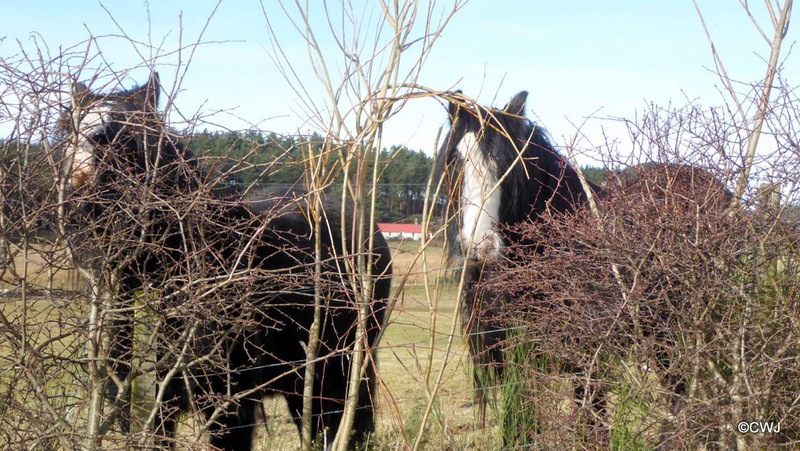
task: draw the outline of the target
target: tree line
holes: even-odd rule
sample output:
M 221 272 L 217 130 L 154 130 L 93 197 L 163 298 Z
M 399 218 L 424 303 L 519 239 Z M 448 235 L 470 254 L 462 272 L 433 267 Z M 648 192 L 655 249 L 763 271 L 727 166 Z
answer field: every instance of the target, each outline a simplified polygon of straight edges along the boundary
M 239 133 L 228 131 L 215 133 L 205 130 L 188 136 L 187 142 L 197 155 L 208 158 L 206 166 L 216 172 L 219 185 L 264 190 L 303 187 L 305 146 L 320 146 L 324 141 L 322 137 L 313 135 L 308 137 L 288 136 L 255 131 Z M 395 145 L 380 150 L 381 176 L 378 182 L 378 222 L 394 222 L 420 220 L 423 213 L 426 185 L 433 167 L 433 157 L 423 151 L 411 149 L 402 145 Z M 583 170 L 589 179 L 599 184 L 606 180 L 608 173 L 604 168 L 585 166 Z M 341 173 L 331 177 L 330 191 L 334 194 L 341 190 Z
M 231 187 L 251 191 L 269 191 L 304 187 L 307 146 L 318 147 L 325 141 L 322 137 L 314 135 L 305 137 L 289 136 L 253 131 L 239 133 L 227 131 L 223 132 L 212 132 L 205 130 L 185 137 L 187 144 L 204 162 L 204 166 L 211 172 L 216 183 L 220 188 Z M 433 159 L 422 151 L 413 150 L 403 146 L 391 146 L 380 151 L 380 160 L 383 164 L 378 185 L 379 206 L 378 220 L 382 222 L 393 222 L 421 217 L 423 211 L 425 188 L 432 169 Z M 329 190 L 332 195 L 341 192 L 343 173 L 335 172 L 329 179 Z M 373 159 L 369 157 L 364 166 L 371 165 Z
M 305 146 L 320 146 L 324 141 L 321 136 L 290 136 L 252 130 L 243 132 L 203 130 L 199 132 L 179 135 L 179 139 L 184 142 L 200 160 L 216 190 L 243 192 L 275 192 L 305 188 Z M 422 151 L 399 145 L 393 145 L 380 151 L 381 172 L 377 187 L 379 200 L 377 218 L 381 222 L 409 222 L 422 219 L 427 181 L 433 168 L 433 157 Z M 36 180 L 19 181 L 17 175 L 22 172 L 14 169 L 21 163 L 19 155 L 25 153 L 30 161 L 46 161 L 38 156 L 45 151 L 39 143 L 26 143 L 24 153 L 18 143 L 5 141 L 0 159 L 5 172 L 3 195 L 6 213 L 16 205 L 23 205 L 22 199 L 31 197 L 39 199 L 47 196 L 41 190 L 48 186 L 47 180 L 53 180 L 49 170 L 34 171 Z M 583 167 L 586 177 L 597 183 L 602 183 L 609 172 L 597 167 Z M 331 195 L 340 194 L 343 175 L 338 173 L 330 178 L 329 191 Z

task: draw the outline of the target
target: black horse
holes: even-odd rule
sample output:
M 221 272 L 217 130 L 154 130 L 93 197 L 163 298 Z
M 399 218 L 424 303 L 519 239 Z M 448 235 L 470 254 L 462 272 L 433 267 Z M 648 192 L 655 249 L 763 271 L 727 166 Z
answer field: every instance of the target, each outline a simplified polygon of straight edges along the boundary
M 460 93 L 453 93 L 449 108 L 450 130 L 439 152 L 436 171 L 443 176 L 450 204 L 448 238 L 448 246 L 451 260 L 466 261 L 465 296 L 461 303 L 462 324 L 469 337 L 470 354 L 475 361 L 473 376 L 482 413 L 485 403 L 484 388 L 502 374 L 503 354 L 500 344 L 507 336 L 504 327 L 492 318 L 502 302 L 503 293 L 493 293 L 479 287 L 481 281 L 490 277 L 499 259 L 506 258 L 504 249 L 508 244 L 537 245 L 533 242 L 528 243 L 509 226 L 533 220 L 548 211 L 562 213 L 573 211 L 587 204 L 587 196 L 577 172 L 553 146 L 546 131 L 523 116 L 527 93 L 523 91 L 513 97 L 504 109 L 487 108 L 467 103 Z M 597 195 L 602 195 L 602 188 L 587 181 L 587 187 Z
M 437 157 L 437 170 L 444 182 L 448 196 L 448 245 L 451 260 L 465 263 L 464 297 L 461 301 L 462 324 L 469 337 L 470 354 L 475 362 L 473 376 L 482 417 L 485 409 L 485 389 L 501 379 L 504 367 L 503 341 L 507 338 L 506 324 L 500 318 L 509 305 L 517 308 L 503 289 L 501 273 L 507 268 L 526 264 L 518 259 L 543 254 L 545 247 L 576 247 L 568 237 L 562 242 L 549 242 L 562 235 L 547 232 L 554 217 L 564 218 L 574 213 L 584 213 L 591 196 L 602 211 L 621 201 L 656 201 L 649 206 L 658 209 L 659 202 L 686 203 L 685 208 L 698 212 L 723 209 L 730 205 L 732 196 L 723 183 L 706 170 L 690 165 L 653 163 L 635 166 L 614 176 L 606 189 L 581 178 L 579 172 L 555 149 L 545 130 L 523 116 L 527 92 L 516 94 L 504 109 L 485 108 L 467 101 L 459 92 L 448 94 L 450 129 Z M 673 359 L 669 349 L 674 349 L 677 338 L 656 324 L 666 324 L 665 317 L 671 314 L 668 306 L 659 309 L 654 299 L 646 299 L 648 314 L 642 313 L 643 335 L 655 338 L 654 357 L 669 387 L 676 393 L 683 391 L 683 377 L 665 374 Z M 604 406 L 602 389 L 576 385 L 575 394 L 594 410 L 593 414 L 601 414 Z M 521 232 L 521 224 L 534 222 L 541 233 L 535 236 Z M 563 370 L 580 372 L 573 362 L 562 361 Z M 655 285 L 665 285 L 656 274 L 651 278 Z M 546 297 L 551 293 L 531 293 L 533 298 Z M 623 219 L 633 217 L 623 212 L 614 213 Z M 528 251 L 508 252 L 508 246 Z M 680 302 L 680 292 L 668 297 Z M 691 225 L 687 224 L 686 236 L 692 236 Z
M 320 308 L 318 359 L 314 363 L 312 435 L 329 445 L 338 429 L 349 390 L 359 390 L 350 445 L 363 441 L 374 428 L 375 344 L 385 316 L 391 283 L 390 251 L 379 232 L 371 240 L 356 241 L 351 223 L 342 237 L 342 219 L 331 209 L 323 209 L 317 230 L 313 208 L 281 196 L 253 203 L 212 196 L 196 158 L 166 128 L 158 113 L 159 79 L 154 73 L 146 85 L 126 91 L 107 94 L 92 93 L 79 84 L 74 88 L 73 104 L 63 119 L 71 135 L 64 156 L 74 198 L 89 225 L 84 234 L 98 241 L 101 255 L 96 264 L 110 277 L 114 301 L 108 310 L 111 342 L 108 369 L 110 381 L 108 390 L 127 429 L 133 368 L 134 345 L 134 323 L 149 321 L 144 326 L 163 337 L 156 346 L 159 411 L 155 431 L 165 445 L 173 438 L 179 412 L 199 408 L 210 422 L 210 444 L 222 449 L 251 449 L 255 415 L 264 395 L 284 395 L 299 431 L 302 425 L 306 356 L 317 304 Z M 348 386 L 359 317 L 366 317 L 365 357 L 369 363 L 358 387 Z

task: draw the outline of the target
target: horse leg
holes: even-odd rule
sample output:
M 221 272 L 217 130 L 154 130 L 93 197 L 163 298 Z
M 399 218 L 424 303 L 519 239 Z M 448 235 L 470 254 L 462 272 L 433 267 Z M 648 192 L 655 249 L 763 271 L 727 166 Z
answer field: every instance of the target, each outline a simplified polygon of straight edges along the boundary
M 359 443 L 363 443 L 374 430 L 375 422 L 375 415 L 373 398 L 375 395 L 375 385 L 376 375 L 372 363 L 367 363 L 368 367 L 366 374 L 366 380 L 361 381 L 359 389 L 359 396 L 354 419 L 352 433 L 350 440 L 350 446 L 353 447 Z
M 686 380 L 682 373 L 672 368 L 675 354 L 677 354 L 677 349 L 678 343 L 676 338 L 663 331 L 655 331 L 655 358 L 658 371 L 661 375 L 662 382 L 665 386 L 672 399 L 670 403 L 673 407 L 677 407 L 681 396 L 685 393 L 686 385 Z
M 579 379 L 575 384 L 574 391 L 574 396 L 579 412 L 579 425 L 587 427 L 586 434 L 589 443 L 601 444 L 607 443 L 605 431 L 602 430 L 606 409 L 606 399 L 604 390 L 596 385 Z
M 493 324 L 475 319 L 474 325 L 466 330 L 468 334 L 469 351 L 473 361 L 473 381 L 475 389 L 475 402 L 479 408 L 479 418 L 480 424 L 485 425 L 487 404 L 489 400 L 487 395 L 493 386 L 502 380 L 505 361 L 502 347 L 506 337 L 506 330 Z
M 118 410 L 120 427 L 124 433 L 130 432 L 132 395 L 131 391 L 132 381 L 128 380 L 131 370 L 131 365 L 134 342 L 134 323 L 132 309 L 134 305 L 134 292 L 140 285 L 138 280 L 129 277 L 123 279 L 120 285 L 120 293 L 116 304 L 111 307 L 122 310 L 111 319 L 109 331 L 110 336 L 109 355 L 110 370 L 116 378 L 109 377 L 106 382 L 106 395 Z
M 239 450 L 248 451 L 252 449 L 253 435 L 255 423 L 255 413 L 260 401 L 250 398 L 242 398 L 236 406 L 236 408 L 217 417 L 216 421 L 210 430 L 210 444 L 217 449 L 234 451 Z M 215 409 L 209 408 L 205 410 L 208 419 Z
M 342 415 L 343 404 L 336 403 L 339 408 L 335 410 L 324 408 L 322 404 L 329 405 L 330 401 L 323 400 L 319 388 L 319 384 L 315 384 L 315 388 L 312 403 L 311 440 L 320 440 L 323 449 L 327 449 L 331 446 L 336 434 Z M 292 418 L 296 426 L 301 439 L 303 438 L 303 398 L 302 394 L 285 394 L 285 396 Z
M 285 394 L 284 397 L 287 403 L 292 421 L 295 425 L 301 437 L 303 432 L 302 427 L 303 409 L 302 396 L 295 394 Z
M 157 414 L 155 420 L 155 431 L 156 441 L 160 449 L 171 449 L 177 426 L 178 417 L 180 413 L 189 410 L 189 404 L 188 393 L 180 378 L 176 378 L 169 381 L 162 381 L 162 384 L 167 384 L 164 393 L 162 405 L 158 407 Z
M 340 355 L 327 360 L 318 367 L 321 384 L 315 384 L 315 392 L 319 394 L 319 416 L 319 430 L 323 431 L 323 442 L 329 447 L 339 431 L 343 417 L 349 386 L 349 378 L 352 360 L 349 355 L 344 356 Z M 358 388 L 358 400 L 356 404 L 352 426 L 348 440 L 348 449 L 355 449 L 358 443 L 363 443 L 374 430 L 374 409 L 373 398 L 375 391 L 375 382 L 376 376 L 371 362 L 365 362 L 368 365 L 364 380 L 360 381 Z
M 292 393 L 294 394 L 285 394 L 284 397 L 288 405 L 288 406 L 292 420 L 297 428 L 301 441 L 303 437 L 303 398 L 302 394 Z M 312 426 L 311 436 L 312 440 L 316 439 L 318 430 L 318 428 L 315 420 L 319 414 L 318 412 L 314 412 L 316 403 L 312 402 Z M 298 386 L 302 387 L 302 383 Z
M 344 391 L 338 387 L 347 381 L 340 375 L 324 374 L 326 364 L 318 363 L 316 369 L 317 375 L 314 385 L 311 406 L 311 439 L 319 441 L 322 448 L 326 450 L 330 448 L 338 430 L 342 417 L 344 406 Z M 302 440 L 303 432 L 304 398 L 302 394 L 303 378 L 298 378 L 295 388 L 295 393 L 284 395 L 286 400 L 293 420 Z M 323 385 L 319 381 L 324 381 Z
M 502 378 L 504 364 L 503 343 L 507 337 L 506 331 L 499 322 L 491 320 L 497 313 L 497 309 L 504 303 L 504 296 L 480 289 L 476 285 L 490 268 L 476 267 L 469 269 L 462 302 L 460 308 L 462 319 L 463 329 L 468 336 L 469 352 L 473 362 L 473 381 L 475 390 L 474 401 L 478 407 L 479 423 L 485 426 L 488 396 L 491 386 L 496 385 Z

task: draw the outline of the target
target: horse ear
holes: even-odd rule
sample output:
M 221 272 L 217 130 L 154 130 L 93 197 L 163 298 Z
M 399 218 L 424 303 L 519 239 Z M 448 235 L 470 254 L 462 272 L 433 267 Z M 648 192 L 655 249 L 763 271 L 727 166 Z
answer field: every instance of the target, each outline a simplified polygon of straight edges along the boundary
M 461 90 L 457 90 L 451 93 L 448 110 L 449 118 L 451 123 L 455 122 L 459 112 L 460 107 L 460 103 L 452 101 L 453 98 L 459 98 L 463 92 Z
M 77 81 L 73 81 L 71 85 L 71 92 L 69 93 L 73 106 L 79 105 L 84 102 L 86 98 L 89 93 L 89 89 L 84 83 Z
M 145 99 L 145 104 L 152 108 L 152 111 L 157 111 L 158 107 L 159 98 L 160 92 L 160 81 L 158 72 L 153 71 L 148 80 L 145 91 L 146 98 Z
M 134 101 L 137 105 L 143 108 L 147 111 L 153 112 L 158 110 L 158 106 L 160 91 L 160 84 L 158 72 L 152 72 L 146 84 L 140 86 L 133 91 Z
M 75 94 L 80 94 L 85 92 L 89 90 L 88 89 L 87 87 L 84 83 L 75 81 L 77 82 L 73 82 L 72 87 L 72 92 Z
M 512 98 L 504 109 L 506 113 L 517 116 L 523 116 L 527 98 L 529 92 L 525 91 L 521 91 Z

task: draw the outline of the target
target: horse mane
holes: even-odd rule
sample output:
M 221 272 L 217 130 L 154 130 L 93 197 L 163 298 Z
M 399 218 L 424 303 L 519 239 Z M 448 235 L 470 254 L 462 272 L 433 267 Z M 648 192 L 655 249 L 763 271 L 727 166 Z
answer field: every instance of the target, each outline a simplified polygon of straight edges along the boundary
M 502 110 L 493 110 L 489 124 L 494 127 L 493 122 L 498 122 L 500 134 L 499 139 L 492 140 L 489 150 L 494 152 L 494 156 L 501 171 L 505 171 L 520 159 L 518 152 L 522 152 L 521 161 L 509 171 L 506 181 L 501 185 L 504 205 L 530 206 L 529 212 L 522 208 L 507 208 L 501 211 L 500 223 L 510 224 L 529 219 L 549 211 L 564 212 L 572 211 L 586 202 L 586 197 L 576 171 L 566 158 L 562 156 L 553 144 L 550 135 L 544 127 L 522 116 L 509 114 Z M 503 131 L 518 141 L 514 143 L 502 135 Z M 532 182 L 536 183 L 539 189 L 530 189 Z

